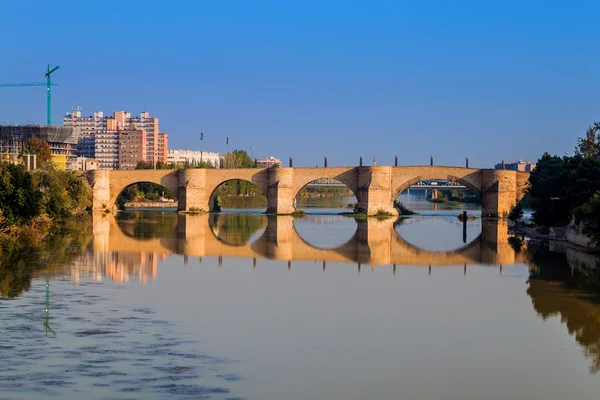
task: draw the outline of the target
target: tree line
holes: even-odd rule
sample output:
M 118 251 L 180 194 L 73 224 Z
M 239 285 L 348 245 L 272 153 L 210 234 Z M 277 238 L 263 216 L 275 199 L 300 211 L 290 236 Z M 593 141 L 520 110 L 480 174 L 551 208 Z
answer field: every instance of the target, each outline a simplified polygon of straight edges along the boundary
M 562 157 L 546 153 L 539 159 L 536 167 L 531 173 L 529 181 L 528 195 L 530 199 L 534 222 L 538 225 L 545 226 L 565 226 L 573 219 L 583 226 L 583 231 L 593 239 L 596 244 L 600 244 L 600 123 L 596 122 L 587 129 L 584 137 L 578 138 L 574 156 L 566 155 Z
M 53 167 L 49 144 L 33 136 L 23 147 L 23 153 L 36 154 L 38 170 L 27 171 L 23 165 L 16 165 L 5 162 L 0 163 L 0 231 L 5 235 L 17 228 L 30 225 L 32 220 L 62 221 L 81 213 L 91 205 L 91 189 L 86 179 L 79 172 L 59 170 Z

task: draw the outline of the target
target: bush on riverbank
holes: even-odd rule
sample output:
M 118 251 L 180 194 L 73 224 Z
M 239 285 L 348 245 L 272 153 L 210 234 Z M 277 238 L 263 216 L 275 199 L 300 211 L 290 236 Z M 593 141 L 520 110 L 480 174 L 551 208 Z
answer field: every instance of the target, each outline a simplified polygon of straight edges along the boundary
M 91 189 L 85 177 L 74 171 L 65 171 L 57 170 L 50 166 L 45 169 L 29 172 L 23 166 L 4 163 L 0 163 L 0 225 L 0 229 L 8 230 L 32 224 L 32 220 L 39 224 L 50 221 L 61 221 L 80 213 L 91 205 Z

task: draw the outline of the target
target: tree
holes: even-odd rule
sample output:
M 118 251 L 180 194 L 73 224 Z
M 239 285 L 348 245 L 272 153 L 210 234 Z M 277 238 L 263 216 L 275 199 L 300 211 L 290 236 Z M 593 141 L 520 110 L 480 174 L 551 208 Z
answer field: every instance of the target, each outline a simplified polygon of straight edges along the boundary
M 578 138 L 577 145 L 575 150 L 576 154 L 580 155 L 584 157 L 595 158 L 600 158 L 600 136 L 598 133 L 600 130 L 600 123 L 594 122 L 595 123 L 587 128 L 585 138 Z
M 50 146 L 47 142 L 42 140 L 35 136 L 32 136 L 23 146 L 23 154 L 36 154 L 36 162 L 39 168 L 49 168 L 52 164 L 52 158 Z
M 234 150 L 234 151 L 226 154 L 224 158 L 224 168 L 255 168 L 255 163 L 245 150 Z
M 138 162 L 135 168 L 137 170 L 149 169 L 153 169 L 153 167 L 152 163 L 143 161 L 138 161 Z
M 583 233 L 590 237 L 593 243 L 596 247 L 600 247 L 600 191 L 595 193 L 589 201 L 575 209 L 575 214 L 577 218 L 583 222 Z
M 569 221 L 573 210 L 587 202 L 596 191 L 600 190 L 600 159 L 578 155 L 562 158 L 545 153 L 538 162 L 536 167 L 529 177 L 530 186 L 529 191 L 534 222 L 539 225 L 566 225 Z
M 523 210 L 520 204 L 518 204 L 513 207 L 512 208 L 507 218 L 511 221 L 516 221 L 520 220 L 523 216 Z
M 200 161 L 202 162 L 198 162 L 188 168 L 203 169 L 210 169 L 214 168 L 213 164 L 207 161 Z
M 31 174 L 28 173 L 23 166 L 4 163 L 0 163 L 0 211 L 3 217 L 4 224 L 18 224 L 26 220 L 39 215 L 41 204 L 41 194 L 34 186 Z

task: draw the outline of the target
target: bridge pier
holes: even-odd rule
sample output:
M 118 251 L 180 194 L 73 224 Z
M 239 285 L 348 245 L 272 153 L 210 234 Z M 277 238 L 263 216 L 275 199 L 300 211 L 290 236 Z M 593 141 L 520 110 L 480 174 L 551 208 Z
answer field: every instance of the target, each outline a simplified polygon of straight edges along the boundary
M 207 193 L 206 186 L 206 175 L 207 169 L 184 169 L 178 171 L 178 191 L 177 195 L 178 201 L 178 210 L 206 212 L 210 211 L 211 206 L 209 202 L 210 193 Z
M 366 211 L 367 215 L 376 215 L 379 211 L 393 215 L 398 215 L 398 211 L 394 208 L 394 202 L 395 198 L 391 198 L 394 191 L 392 184 L 392 167 L 386 166 L 380 167 L 372 167 L 359 169 L 358 186 L 358 203 L 359 207 Z
M 294 204 L 295 202 L 296 193 L 294 193 L 294 187 L 293 183 L 294 177 L 294 168 L 276 168 L 269 170 L 267 199 L 268 201 L 268 207 L 266 212 L 269 214 L 292 214 L 295 210 Z
M 512 208 L 522 196 L 517 187 L 517 175 L 515 171 L 499 170 L 481 170 L 482 175 L 481 180 L 482 217 L 507 218 Z

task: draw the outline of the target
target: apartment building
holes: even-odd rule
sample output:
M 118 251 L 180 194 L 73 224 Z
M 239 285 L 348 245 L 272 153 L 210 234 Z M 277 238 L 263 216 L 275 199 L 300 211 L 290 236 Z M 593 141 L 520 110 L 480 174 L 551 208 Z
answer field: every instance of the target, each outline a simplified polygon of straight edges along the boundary
M 495 164 L 495 169 L 501 169 L 518 171 L 523 172 L 531 172 L 536 168 L 536 163 L 528 162 L 530 161 L 518 160 L 520 161 L 510 162 L 507 163 L 503 161 L 501 163 Z
M 129 130 L 125 131 L 118 131 L 119 165 L 119 169 L 126 170 L 131 170 L 135 169 L 139 161 L 148 161 L 147 156 L 147 134 L 145 130 Z
M 189 165 L 197 165 L 203 162 L 210 163 L 213 167 L 218 168 L 220 164 L 221 155 L 216 152 L 205 152 L 190 150 L 168 150 L 168 163 L 172 163 L 178 165 L 184 166 Z
M 164 163 L 168 163 L 168 134 L 164 133 L 159 133 L 158 138 L 158 161 L 160 161 Z
M 122 111 L 115 111 L 112 116 L 105 116 L 102 111 L 97 111 L 91 116 L 82 116 L 81 106 L 64 115 L 63 125 L 67 127 L 79 128 L 78 155 L 90 158 L 97 158 L 100 164 L 100 169 L 118 169 L 120 164 L 119 155 L 119 136 L 116 132 L 124 131 L 133 132 L 145 131 L 145 139 L 143 139 L 145 150 L 137 148 L 137 152 L 130 148 L 124 154 L 127 158 L 126 165 L 129 166 L 133 162 L 130 158 L 134 153 L 143 157 L 136 161 L 142 161 L 151 162 L 154 166 L 160 160 L 166 163 L 168 151 L 168 134 L 159 132 L 159 119 L 151 116 L 146 110 L 138 116 L 132 116 L 130 112 Z M 140 141 L 141 137 L 138 132 L 135 140 Z M 131 134 L 123 136 L 126 141 Z

